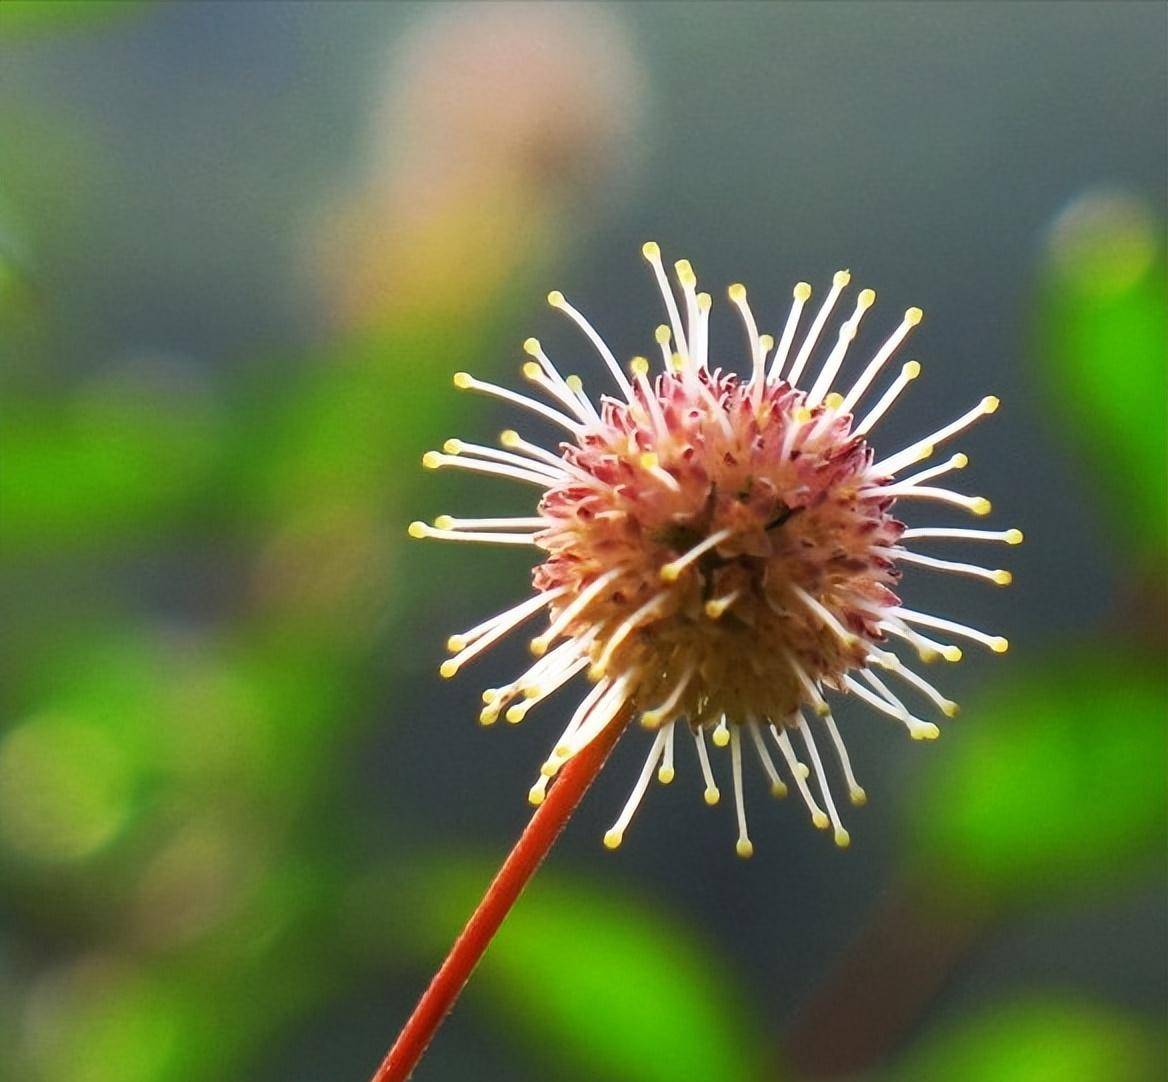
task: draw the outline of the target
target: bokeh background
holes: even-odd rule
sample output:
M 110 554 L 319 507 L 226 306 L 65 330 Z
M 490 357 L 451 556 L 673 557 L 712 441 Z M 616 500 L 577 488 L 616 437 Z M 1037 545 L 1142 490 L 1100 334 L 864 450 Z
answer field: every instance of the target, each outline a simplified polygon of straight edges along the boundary
M 528 583 L 523 555 L 410 542 L 404 524 L 442 512 L 524 512 L 526 492 L 422 472 L 419 455 L 449 436 L 492 437 L 512 415 L 452 390 L 455 369 L 513 381 L 528 333 L 588 378 L 599 366 L 542 299 L 558 287 L 591 314 L 622 358 L 648 350 L 660 314 L 639 244 L 657 238 L 669 259 L 687 255 L 714 294 L 745 280 L 765 329 L 776 330 L 794 280 L 822 283 L 840 266 L 879 291 L 874 337 L 915 303 L 927 313 L 911 347 L 926 371 L 880 434 L 886 448 L 919 436 L 992 391 L 1005 407 L 964 439 L 970 487 L 995 499 L 994 524 L 1025 529 L 1010 591 L 911 574 L 914 607 L 940 609 L 1011 637 L 1005 658 L 976 654 L 936 675 L 965 707 L 935 746 L 911 743 L 862 709 L 839 710 L 869 802 L 848 816 L 854 844 L 844 853 L 751 781 L 753 861 L 735 859 L 731 808 L 705 808 L 686 757 L 671 788 L 656 787 L 617 855 L 598 844 L 640 766 L 641 741 L 625 740 L 496 943 L 417 1074 L 418 1080 L 752 1081 L 770 1079 L 1143 1080 L 1167 1076 L 1168 931 L 1165 914 L 1165 217 L 1168 11 L 1163 4 L 700 4 L 56 3 L 0 2 L 0 620 L 0 1078 L 22 1082 L 336 1082 L 367 1078 L 529 812 L 524 795 L 567 707 L 552 704 L 518 727 L 478 727 L 479 691 L 516 671 L 523 646 L 505 647 L 448 683 L 435 672 L 446 636 L 517 598 Z M 714 334 L 737 354 L 740 330 L 723 314 Z

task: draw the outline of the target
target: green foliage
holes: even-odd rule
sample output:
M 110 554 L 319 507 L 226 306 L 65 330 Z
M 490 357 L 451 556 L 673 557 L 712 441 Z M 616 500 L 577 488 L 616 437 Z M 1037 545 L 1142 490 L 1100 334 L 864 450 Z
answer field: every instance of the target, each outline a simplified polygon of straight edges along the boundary
M 888 1076 L 902 1082 L 923 1082 L 942 1079 L 946 1082 L 1037 1082 L 1041 1080 L 1065 1080 L 1069 1082 L 1149 1082 L 1162 1077 L 1165 1050 L 1142 1022 L 1113 1010 L 1061 998 L 1036 997 L 992 1007 L 972 1019 L 960 1022 L 931 1037 Z
M 502 927 L 468 989 L 468 1001 L 530 1048 L 534 1056 L 548 1057 L 554 1078 L 620 1082 L 673 1082 L 684 1077 L 736 1082 L 759 1077 L 760 1042 L 733 976 L 696 931 L 656 902 L 652 905 L 620 889 L 609 875 L 603 889 L 587 881 L 544 868 Z M 428 962 L 443 953 L 489 881 L 493 870 L 479 860 L 453 859 L 419 871 L 413 888 L 426 894 L 411 907 L 420 949 Z
M 1117 536 L 1135 545 L 1158 564 L 1168 549 L 1168 488 L 1163 477 L 1168 457 L 1168 284 L 1164 247 L 1164 224 L 1149 210 L 1128 197 L 1085 196 L 1055 232 L 1044 277 L 1036 343 L 1054 403 L 1076 447 L 1095 472 L 1100 494 L 1112 513 L 1110 522 Z
M 932 769 L 923 799 L 912 802 L 912 831 L 930 880 L 959 892 L 970 887 L 1003 899 L 1067 891 L 1073 884 L 1113 880 L 1120 870 L 1163 856 L 1166 832 L 1166 746 L 1164 677 L 1159 663 L 1088 651 L 1034 668 L 1015 684 L 1001 687 L 950 728 L 952 739 L 947 755 Z
M 0 37 L 15 37 L 26 34 L 55 32 L 86 28 L 128 15 L 145 8 L 150 0 L 4 0 L 0 7 Z

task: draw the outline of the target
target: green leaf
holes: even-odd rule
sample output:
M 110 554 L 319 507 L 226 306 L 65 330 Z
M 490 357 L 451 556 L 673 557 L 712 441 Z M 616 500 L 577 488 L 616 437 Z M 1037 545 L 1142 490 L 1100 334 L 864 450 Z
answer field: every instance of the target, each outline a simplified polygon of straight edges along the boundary
M 607 881 L 604 887 L 544 869 L 517 904 L 468 986 L 468 1000 L 537 1055 L 554 1048 L 554 1077 L 587 1079 L 599 1082 L 674 1082 L 683 1077 L 733 1082 L 759 1077 L 760 1042 L 742 995 L 725 963 L 714 955 L 699 932 L 655 902 L 651 905 Z M 477 860 L 454 859 L 420 870 L 413 886 L 426 896 L 410 910 L 418 925 L 418 945 L 433 962 L 445 952 L 491 878 L 492 870 Z
M 1095 475 L 1101 498 L 1110 505 L 1113 529 L 1158 562 L 1168 547 L 1168 487 L 1163 480 L 1168 454 L 1168 313 L 1163 300 L 1168 295 L 1163 220 L 1147 205 L 1124 193 L 1090 192 L 1080 198 L 1055 222 L 1043 274 L 1036 346 L 1059 418 Z
M 1003 1005 L 996 1005 L 927 1039 L 919 1051 L 909 1055 L 888 1077 L 899 1079 L 943 1079 L 947 1082 L 1030 1082 L 1060 1079 L 1070 1082 L 1145 1082 L 1161 1077 L 1164 1050 L 1141 1021 L 1111 1009 L 1060 998 L 1035 997 Z
M 4 0 L 0 7 L 0 37 L 15 37 L 22 34 L 71 30 L 77 28 L 85 28 L 127 15 L 145 7 L 149 0 Z
M 1059 657 L 974 707 L 947 731 L 948 750 L 920 800 L 912 802 L 912 832 L 928 879 L 958 891 L 981 888 L 1001 898 L 1065 891 L 1070 884 L 1113 879 L 1119 869 L 1162 858 L 1166 837 L 1166 690 L 1161 666 L 1154 658 L 1122 657 L 1086 650 L 1079 655 Z

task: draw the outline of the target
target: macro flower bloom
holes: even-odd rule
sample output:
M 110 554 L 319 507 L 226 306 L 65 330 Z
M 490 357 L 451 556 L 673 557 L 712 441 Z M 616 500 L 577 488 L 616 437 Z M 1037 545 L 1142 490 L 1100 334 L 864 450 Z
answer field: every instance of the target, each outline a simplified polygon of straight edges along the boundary
M 819 747 L 830 744 L 852 804 L 866 802 L 829 704 L 829 695 L 852 696 L 903 726 L 913 739 L 933 739 L 940 730 L 905 704 L 909 693 L 949 717 L 958 707 L 898 656 L 892 645 L 914 649 L 923 661 L 960 659 L 960 647 L 930 634 L 969 640 L 1000 654 L 1006 639 L 903 606 L 895 591 L 901 562 L 1007 585 L 1010 572 L 920 554 L 916 544 L 960 540 L 1019 543 L 1022 533 L 941 526 L 908 528 L 892 514 L 897 501 L 930 501 L 985 516 L 991 504 L 932 483 L 967 463 L 963 453 L 912 473 L 938 447 L 999 406 L 988 396 L 953 422 L 889 455 L 876 455 L 869 434 L 921 369 L 910 360 L 878 397 L 872 387 L 923 314 L 913 307 L 849 386 L 837 388 L 847 351 L 876 295 L 864 288 L 830 346 L 816 348 L 851 275 L 841 270 L 800 338 L 811 286 L 799 282 L 778 340 L 759 331 L 742 284 L 727 291 L 745 326 L 750 371 L 743 377 L 710 364 L 710 302 L 685 259 L 676 263 L 676 295 L 654 242 L 642 248 L 660 289 L 669 322 L 655 328 L 662 366 L 655 376 L 646 357 L 633 357 L 626 374 L 599 333 L 558 291 L 547 299 L 578 326 L 606 364 L 617 391 L 593 401 L 575 375 L 562 375 L 534 338 L 526 340 L 523 373 L 542 397 L 537 399 L 457 372 L 454 385 L 501 398 L 564 430 L 564 441 L 549 449 L 509 429 L 496 448 L 452 439 L 422 460 L 427 468 L 456 468 L 526 483 L 543 491 L 533 517 L 454 518 L 410 524 L 411 536 L 534 547 L 544 555 L 533 574 L 534 596 L 448 640 L 452 655 L 439 670 L 447 678 L 518 626 L 540 615 L 547 623 L 530 642 L 536 661 L 510 683 L 484 692 L 483 724 L 518 722 L 537 705 L 581 673 L 593 682 L 552 749 L 528 798 L 537 806 L 560 769 L 609 726 L 636 715 L 653 740 L 628 802 L 603 840 L 617 848 L 655 773 L 661 784 L 673 781 L 678 735 L 693 742 L 708 805 L 721 798 L 708 742 L 729 752 L 740 856 L 751 856 L 743 787 L 743 755 L 754 754 L 778 798 L 793 784 L 817 828 L 831 827 L 838 846 L 849 844 Z

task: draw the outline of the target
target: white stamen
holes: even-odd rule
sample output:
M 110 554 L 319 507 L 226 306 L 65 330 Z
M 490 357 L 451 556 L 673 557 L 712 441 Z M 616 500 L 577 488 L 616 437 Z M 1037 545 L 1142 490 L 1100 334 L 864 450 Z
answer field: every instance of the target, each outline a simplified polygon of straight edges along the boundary
M 847 629 L 840 622 L 826 607 L 797 584 L 791 583 L 791 590 L 823 623 L 828 629 L 841 643 L 844 647 L 849 648 L 854 646 L 860 641 L 860 637 Z
M 927 480 L 935 478 L 953 470 L 964 469 L 968 464 L 968 457 L 963 453 L 959 452 L 943 462 L 901 479 L 897 482 L 896 487 L 901 488 L 915 487 Z
M 475 639 L 502 624 L 513 627 L 567 591 L 565 586 L 554 590 L 542 592 L 526 600 L 492 616 L 462 633 L 451 635 L 448 640 L 448 648 L 453 651 L 458 651 Z
M 662 730 L 657 735 L 651 747 L 633 790 L 613 827 L 604 836 L 604 845 L 610 849 L 616 849 L 622 842 L 624 832 L 627 828 L 642 799 L 649 784 L 650 779 L 661 757 L 666 738 L 666 731 Z
M 696 545 L 682 556 L 662 566 L 660 573 L 661 579 L 666 582 L 673 582 L 677 580 L 684 569 L 712 549 L 733 535 L 735 531 L 731 528 L 726 528 L 711 535 Z
M 904 531 L 901 540 L 918 539 L 941 539 L 987 541 L 998 541 L 1013 545 L 1023 542 L 1022 531 L 1015 529 L 996 531 L 962 528 L 930 528 L 911 528 Z
M 887 555 L 892 559 L 933 569 L 986 580 L 1000 586 L 1009 585 L 1012 581 L 1011 572 L 1001 569 L 991 569 L 967 563 L 937 559 L 898 547 L 896 548 L 878 548 L 873 551 Z
M 812 764 L 828 815 L 833 828 L 835 845 L 845 849 L 850 843 L 850 836 L 843 826 L 834 803 L 826 775 L 810 729 L 804 718 L 800 714 L 798 726 Z
M 868 387 L 878 374 L 883 366 L 898 348 L 911 329 L 919 323 L 922 317 L 921 309 L 911 306 L 906 312 L 900 325 L 882 346 L 845 397 L 841 409 L 842 413 L 852 411 Z
M 674 337 L 682 354 L 689 354 L 680 316 L 672 290 L 667 279 L 661 257 L 660 249 L 656 242 L 649 241 L 642 246 L 642 253 L 652 267 L 663 298 Z
M 1004 653 L 1008 648 L 1008 641 L 1000 636 L 994 636 L 953 621 L 901 608 L 896 608 L 890 611 L 903 620 L 923 626 L 945 631 L 980 643 L 997 653 Z
M 535 533 L 475 532 L 439 529 L 420 521 L 410 523 L 409 532 L 410 536 L 416 539 L 428 538 L 433 539 L 511 545 L 525 545 L 534 544 Z
M 823 718 L 832 741 L 849 790 L 849 799 L 854 806 L 861 806 L 865 804 L 867 799 L 866 793 L 856 780 L 845 744 L 834 719 L 830 713 Z
M 445 515 L 436 516 L 434 523 L 435 528 L 448 530 L 527 529 L 542 530 L 552 525 L 551 521 L 540 516 L 522 517 L 474 518 L 462 518 Z
M 536 382 L 559 401 L 585 424 L 596 424 L 601 420 L 598 412 L 587 397 L 574 393 L 566 378 L 561 374 L 543 350 L 537 339 L 529 337 L 524 344 L 524 351 L 534 358 L 543 372 L 545 380 Z M 533 378 L 526 365 L 523 372 L 529 378 Z
M 423 455 L 423 465 L 428 469 L 453 468 L 512 479 L 535 485 L 540 488 L 545 489 L 549 487 L 549 476 L 545 473 L 540 473 L 533 470 L 522 470 L 503 463 L 488 462 L 456 455 L 449 455 L 431 451 Z
M 629 402 L 632 398 L 632 389 L 613 353 L 603 339 L 584 316 L 568 302 L 560 291 L 552 291 L 547 298 L 549 305 L 562 311 L 572 319 L 588 338 L 609 369 L 615 381 Z
M 989 513 L 992 508 L 989 500 L 981 496 L 972 496 L 939 487 L 897 485 L 878 486 L 862 491 L 861 497 L 865 499 L 882 499 L 886 498 L 934 500 L 963 508 L 978 516 L 983 516 Z
M 508 451 L 455 439 L 448 439 L 443 446 L 443 452 L 456 456 L 463 455 L 501 462 L 544 475 L 554 482 L 561 483 L 569 478 L 564 463 L 557 460 L 553 464 L 542 461 L 532 461 L 531 458 Z
M 950 662 L 960 661 L 962 657 L 962 649 L 952 644 L 945 644 L 929 638 L 909 627 L 901 621 L 882 621 L 877 625 L 888 633 L 903 639 L 916 648 L 922 660 L 928 662 L 935 660 L 938 655 Z
M 783 650 L 784 656 L 791 670 L 796 677 L 816 713 L 823 717 L 828 711 L 827 704 L 818 688 L 808 675 L 793 653 L 787 650 Z
M 884 654 L 880 662 L 890 671 L 894 673 L 913 686 L 933 702 L 942 713 L 949 717 L 957 716 L 958 710 L 958 704 L 942 695 L 938 689 L 904 664 L 893 654 Z
M 792 386 L 797 386 L 799 378 L 826 322 L 841 292 L 850 280 L 850 272 L 840 271 L 834 275 L 832 286 L 813 322 L 809 331 L 796 357 L 786 381 Z
M 532 640 L 531 646 L 532 652 L 538 655 L 543 653 L 547 648 L 566 628 L 600 593 L 604 588 L 621 574 L 624 569 L 618 567 L 605 572 L 586 587 L 577 597 L 573 599 L 555 619 L 546 631 Z
M 731 730 L 731 752 L 732 772 L 738 828 L 738 838 L 736 844 L 736 852 L 739 857 L 748 858 L 753 854 L 753 846 L 748 837 L 745 810 L 742 770 L 741 739 L 738 725 Z
M 662 784 L 670 784 L 673 780 L 675 775 L 674 764 L 674 753 L 675 731 L 679 722 L 671 721 L 665 728 L 666 736 L 662 764 L 658 772 L 658 781 Z
M 594 674 L 603 673 L 614 652 L 624 640 L 630 634 L 663 606 L 667 599 L 664 594 L 658 594 L 648 600 L 623 621 L 618 626 L 606 643 L 600 656 L 592 670 Z
M 730 299 L 738 309 L 745 328 L 752 359 L 752 372 L 748 385 L 761 395 L 761 386 L 765 377 L 763 352 L 756 320 L 748 301 L 745 287 L 739 282 L 729 286 L 728 294 Z
M 853 430 L 854 435 L 866 435 L 895 402 L 908 384 L 920 376 L 921 368 L 920 363 L 914 360 L 906 363 L 898 376 L 881 397 L 876 404 Z M 847 399 L 840 407 L 842 413 L 848 410 Z
M 757 754 L 770 783 L 770 790 L 773 797 L 780 798 L 785 797 L 788 793 L 788 788 L 782 780 L 766 746 L 757 720 L 750 718 L 747 724 Z
M 797 759 L 785 728 L 781 729 L 772 724 L 770 731 L 790 771 L 802 798 L 811 814 L 813 825 L 819 829 L 824 829 L 829 825 L 830 819 L 819 806 L 806 783 L 809 772 L 808 768 Z
M 544 404 L 512 390 L 484 381 L 479 380 L 465 372 L 457 372 L 454 377 L 454 384 L 457 388 L 477 391 L 509 402 L 537 414 L 569 431 L 576 437 L 582 430 L 582 425 L 568 416 Z
M 870 289 L 865 289 L 859 294 L 853 314 L 849 320 L 843 324 L 838 334 L 837 342 L 831 353 L 825 362 L 823 368 L 808 394 L 807 405 L 812 408 L 819 404 L 830 390 L 842 364 L 848 348 L 855 337 L 864 314 L 875 301 L 875 293 Z
M 723 748 L 727 746 L 730 742 L 730 732 L 726 715 L 723 714 L 720 719 L 712 734 L 712 741 L 716 747 Z
M 642 724 L 651 728 L 658 726 L 664 719 L 668 718 L 680 699 L 693 676 L 697 667 L 696 663 L 691 663 L 673 687 L 665 701 L 655 708 L 643 712 L 640 719 Z
M 907 465 L 921 459 L 923 450 L 935 448 L 940 443 L 967 428 L 981 417 L 995 412 L 1000 404 L 999 399 L 993 396 L 986 396 L 974 407 L 955 421 L 871 467 L 870 474 L 891 476 Z
M 786 362 L 804 304 L 811 295 L 811 286 L 805 282 L 800 282 L 794 287 L 792 305 L 777 348 L 771 363 L 767 377 L 768 383 L 777 383 L 782 377 L 782 370 Z
M 440 675 L 446 678 L 452 678 L 461 666 L 505 635 L 521 622 L 535 613 L 541 606 L 537 606 L 526 610 L 520 607 L 519 616 L 500 621 L 488 630 L 482 633 L 472 642 L 452 657 L 443 662 L 439 668 Z
M 704 799 L 707 805 L 712 806 L 718 803 L 720 794 L 714 779 L 705 742 L 704 729 L 699 725 L 693 729 L 696 748 L 705 784 Z
M 845 685 L 861 699 L 878 711 L 904 724 L 913 739 L 931 739 L 939 735 L 939 730 L 935 724 L 922 721 L 912 716 L 904 709 L 899 709 L 848 675 L 844 680 Z

